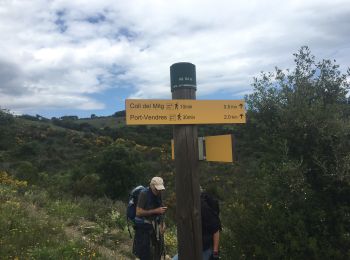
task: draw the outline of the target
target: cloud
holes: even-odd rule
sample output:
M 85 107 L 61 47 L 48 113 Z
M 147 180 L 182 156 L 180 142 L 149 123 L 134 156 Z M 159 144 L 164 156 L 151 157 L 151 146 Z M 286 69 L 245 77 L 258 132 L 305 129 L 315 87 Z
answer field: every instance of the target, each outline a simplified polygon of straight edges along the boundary
M 15 95 L 20 95 L 28 92 L 28 90 L 25 86 L 24 76 L 20 66 L 9 61 L 3 60 L 0 59 L 0 94 L 5 94 L 14 96 Z
M 37 111 L 44 111 L 50 109 L 61 109 L 66 108 L 80 110 L 97 110 L 102 109 L 106 106 L 104 104 L 87 97 L 84 97 L 76 95 L 62 95 L 45 94 L 39 93 L 39 94 L 27 96 L 25 95 L 20 96 L 4 95 L 0 95 L 0 104 L 2 104 L 2 107 L 11 107 L 12 112 L 17 114 L 38 113 Z
M 128 90 L 128 97 L 149 98 L 170 98 L 169 68 L 171 64 L 181 61 L 193 62 L 197 68 L 198 96 L 214 96 L 224 92 L 226 98 L 236 97 L 249 92 L 252 78 L 262 70 L 269 71 L 276 65 L 283 68 L 290 67 L 293 61 L 292 53 L 297 51 L 303 45 L 309 45 L 316 57 L 337 59 L 345 70 L 349 65 L 350 54 L 349 49 L 350 36 L 347 32 L 350 25 L 350 6 L 346 0 L 324 1 L 286 1 L 282 4 L 278 1 L 228 1 L 195 0 L 191 1 L 179 0 L 170 2 L 158 0 L 116 1 L 108 0 L 93 0 L 89 1 L 77 0 L 51 0 L 14 1 L 4 0 L 0 2 L 0 46 L 2 53 L 0 60 L 0 105 L 18 111 L 63 108 L 68 109 L 95 110 L 107 108 L 100 100 L 94 99 L 94 95 L 112 89 L 117 93 L 121 89 Z

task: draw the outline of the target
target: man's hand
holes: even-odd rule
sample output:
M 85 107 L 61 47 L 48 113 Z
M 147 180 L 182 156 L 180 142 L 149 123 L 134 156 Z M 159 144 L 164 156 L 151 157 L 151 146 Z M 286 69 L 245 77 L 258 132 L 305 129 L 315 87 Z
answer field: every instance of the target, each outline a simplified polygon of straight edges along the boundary
M 166 212 L 167 208 L 168 207 L 160 207 L 155 209 L 155 214 L 164 214 Z

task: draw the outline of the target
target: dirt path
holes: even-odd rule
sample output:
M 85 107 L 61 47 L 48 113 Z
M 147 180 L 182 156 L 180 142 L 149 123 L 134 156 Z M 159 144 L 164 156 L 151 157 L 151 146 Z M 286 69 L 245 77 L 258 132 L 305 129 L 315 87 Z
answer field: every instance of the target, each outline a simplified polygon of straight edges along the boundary
M 65 225 L 63 229 L 68 239 L 72 239 L 76 241 L 79 241 L 85 244 L 90 248 L 93 248 L 100 253 L 103 258 L 109 260 L 135 260 L 135 257 L 132 256 L 132 240 L 120 230 L 114 229 L 109 232 L 110 237 L 105 243 L 109 244 L 113 249 L 107 247 L 99 244 L 95 242 L 91 241 L 92 240 L 89 236 L 84 234 L 84 230 L 87 230 L 88 228 L 95 227 L 97 223 L 84 220 L 85 221 L 79 221 L 76 225 L 70 226 Z M 49 217 L 46 211 L 42 208 L 40 208 L 33 204 L 29 203 L 27 206 L 27 212 L 29 216 L 36 217 L 41 216 L 40 219 L 50 218 Z
M 133 257 L 129 256 L 127 256 L 131 254 L 132 247 L 132 243 L 130 239 L 130 241 L 125 241 L 119 242 L 119 239 L 116 244 L 117 248 L 113 250 L 104 246 L 91 241 L 88 237 L 83 234 L 81 230 L 79 230 L 80 228 L 85 226 L 88 223 L 84 222 L 79 225 L 79 229 L 77 226 L 68 226 L 64 228 L 64 229 L 66 236 L 77 241 L 80 241 L 86 244 L 91 248 L 95 248 L 101 255 L 103 258 L 108 259 L 112 259 L 125 260 L 136 259 Z M 113 232 L 118 232 L 117 230 L 113 230 Z M 94 224 L 96 223 L 92 223 L 90 224 Z

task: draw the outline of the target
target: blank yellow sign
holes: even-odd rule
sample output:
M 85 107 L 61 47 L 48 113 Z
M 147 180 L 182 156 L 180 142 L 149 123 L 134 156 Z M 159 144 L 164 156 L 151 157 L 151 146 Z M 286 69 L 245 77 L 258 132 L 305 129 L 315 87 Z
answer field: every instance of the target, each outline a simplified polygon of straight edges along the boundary
M 203 137 L 205 138 L 200 137 L 198 138 L 199 154 L 199 158 L 202 158 L 207 161 L 220 162 L 234 162 L 234 154 L 233 150 L 234 148 L 233 141 L 233 136 L 229 134 L 227 135 L 209 136 Z M 172 138 L 171 142 L 172 160 L 174 160 L 174 141 Z M 203 149 L 199 149 L 202 145 Z M 205 144 L 201 144 L 202 141 Z
M 205 139 L 205 157 L 207 161 L 226 162 L 233 162 L 233 140 L 232 135 L 220 135 L 218 136 L 206 136 Z

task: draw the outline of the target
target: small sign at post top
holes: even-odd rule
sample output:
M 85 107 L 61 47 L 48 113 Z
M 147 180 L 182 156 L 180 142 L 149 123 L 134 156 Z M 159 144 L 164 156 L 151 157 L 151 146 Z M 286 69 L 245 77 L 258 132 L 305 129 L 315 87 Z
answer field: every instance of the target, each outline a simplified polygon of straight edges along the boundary
M 176 63 L 171 66 L 170 69 L 171 91 L 173 91 L 179 88 L 191 88 L 196 89 L 196 69 L 194 64 L 186 62 L 179 62 L 181 63 Z
M 244 100 L 191 100 L 187 99 L 169 100 L 157 100 L 127 99 L 125 103 L 126 109 L 126 125 L 160 125 L 165 124 L 170 125 L 193 124 L 222 124 L 245 123 L 246 121 Z

